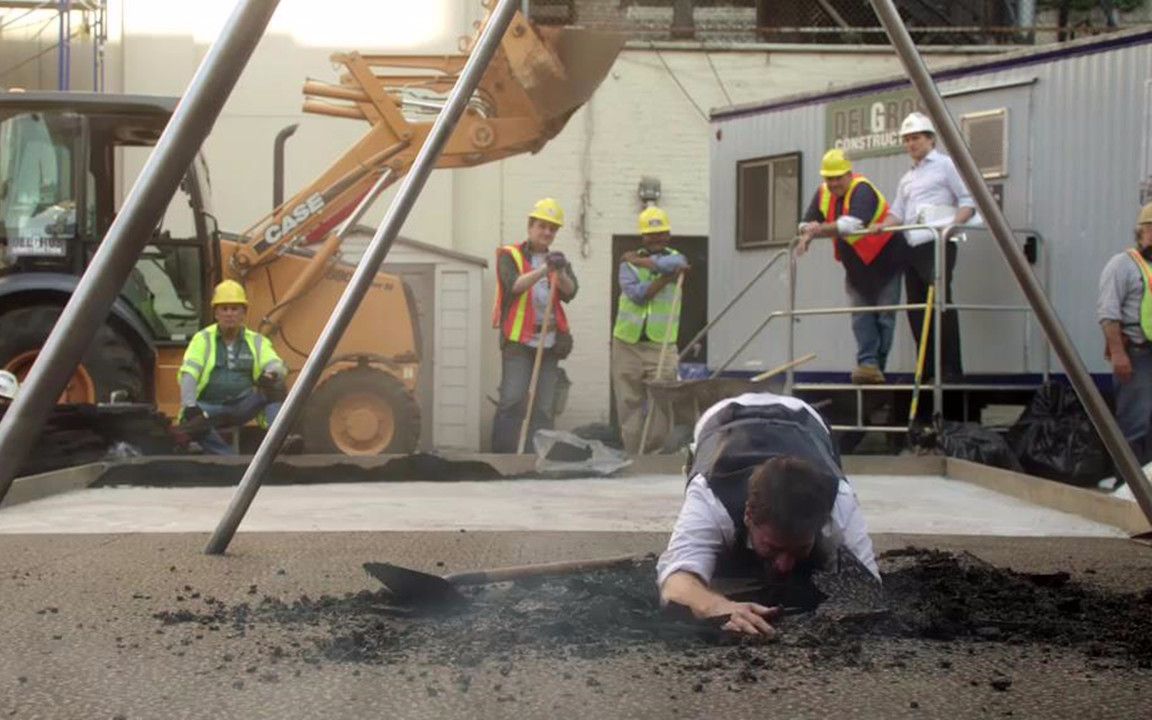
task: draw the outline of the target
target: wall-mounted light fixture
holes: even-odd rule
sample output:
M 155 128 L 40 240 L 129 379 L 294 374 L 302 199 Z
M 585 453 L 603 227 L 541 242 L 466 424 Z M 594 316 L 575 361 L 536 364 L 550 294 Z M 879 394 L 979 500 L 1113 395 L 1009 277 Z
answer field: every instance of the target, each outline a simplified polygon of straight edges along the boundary
M 661 183 L 658 178 L 647 176 L 643 176 L 639 183 L 637 191 L 638 197 L 644 207 L 645 206 L 657 202 L 661 196 Z

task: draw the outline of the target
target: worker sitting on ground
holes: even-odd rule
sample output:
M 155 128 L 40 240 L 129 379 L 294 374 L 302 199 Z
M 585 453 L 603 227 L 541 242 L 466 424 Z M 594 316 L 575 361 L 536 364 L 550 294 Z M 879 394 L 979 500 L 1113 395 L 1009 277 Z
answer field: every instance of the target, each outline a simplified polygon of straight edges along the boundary
M 730 600 L 711 587 L 716 578 L 748 578 L 772 585 L 790 576 L 833 567 L 842 547 L 874 576 L 880 578 L 872 546 L 856 496 L 845 477 L 827 427 L 813 409 L 801 400 L 769 393 L 748 393 L 713 404 L 697 422 L 686 495 L 667 548 L 656 565 L 662 602 L 686 606 L 697 619 L 728 616 L 724 629 L 751 635 L 772 635 L 771 621 L 780 608 Z
M 1105 340 L 1105 355 L 1112 365 L 1116 421 L 1141 465 L 1152 461 L 1152 283 L 1152 202 L 1142 208 L 1137 219 L 1136 246 L 1113 256 L 1100 275 L 1097 314 Z
M 675 281 L 690 268 L 683 254 L 668 247 L 671 229 L 667 212 L 657 207 L 648 207 L 639 215 L 639 229 L 643 247 L 623 254 L 618 270 L 620 290 L 611 351 L 611 368 L 618 420 L 625 451 L 639 454 L 646 410 L 651 413 L 649 446 L 661 447 L 672 420 L 650 402 L 645 382 L 655 380 L 675 380 L 678 354 L 677 342 L 680 310 Z M 662 352 L 672 356 L 664 358 L 663 369 L 660 364 Z
M 843 264 L 846 275 L 845 289 L 853 308 L 864 308 L 899 304 L 901 293 L 900 283 L 906 259 L 906 246 L 902 233 L 885 232 L 867 235 L 859 234 L 866 226 L 879 224 L 888 214 L 888 203 L 875 185 L 862 175 L 854 173 L 852 164 L 841 149 L 831 149 L 824 155 L 820 172 L 824 179 L 812 200 L 800 226 L 801 235 L 796 254 L 803 255 L 813 238 L 833 237 L 835 258 Z M 885 383 L 884 369 L 893 342 L 896 319 L 895 311 L 853 313 L 851 323 L 857 346 L 856 366 L 851 375 L 852 382 L 858 384 Z
M 500 330 L 502 372 L 497 410 L 493 422 L 491 444 L 494 453 L 516 453 L 530 395 L 532 412 L 524 450 L 533 451 L 533 435 L 538 428 L 551 429 L 559 362 L 571 352 L 572 340 L 563 304 L 572 301 L 578 289 L 576 277 L 564 254 L 549 250 L 564 222 L 564 212 L 555 199 L 546 198 L 537 202 L 528 217 L 528 236 L 524 243 L 502 246 L 497 253 L 497 292 L 493 312 L 493 326 Z M 545 348 L 540 359 L 534 395 L 530 386 L 540 343 Z
M 216 323 L 198 332 L 188 345 L 178 374 L 182 405 L 180 430 L 194 440 L 207 452 L 214 454 L 230 454 L 232 450 L 215 429 L 226 426 L 241 426 L 254 419 L 259 419 L 263 427 L 274 419 L 283 399 L 287 369 L 268 338 L 246 327 L 247 297 L 243 286 L 232 280 L 226 280 L 216 286 L 212 301 Z

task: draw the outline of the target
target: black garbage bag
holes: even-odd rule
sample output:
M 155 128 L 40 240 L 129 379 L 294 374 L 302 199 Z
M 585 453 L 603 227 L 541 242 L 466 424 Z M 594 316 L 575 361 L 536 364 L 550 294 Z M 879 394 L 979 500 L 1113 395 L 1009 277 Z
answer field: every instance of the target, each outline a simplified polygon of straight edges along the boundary
M 1073 389 L 1067 386 L 1049 383 L 1039 388 L 1024 412 L 1008 432 L 1008 441 L 1024 470 L 1030 474 L 1082 487 L 1095 486 L 1099 480 L 1111 474 L 1111 464 L 1108 454 Z
M 998 432 L 977 423 L 945 421 L 937 425 L 935 441 L 937 447 L 948 456 L 1014 471 L 1022 471 L 1021 466 L 1005 439 Z

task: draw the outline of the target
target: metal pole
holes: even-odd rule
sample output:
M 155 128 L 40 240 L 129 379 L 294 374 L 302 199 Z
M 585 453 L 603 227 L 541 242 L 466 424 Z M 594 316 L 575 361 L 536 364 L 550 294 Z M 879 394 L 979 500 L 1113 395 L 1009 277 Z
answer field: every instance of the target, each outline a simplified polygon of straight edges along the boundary
M 33 445 L 49 413 L 97 331 L 101 327 L 145 244 L 156 226 L 266 28 L 279 0 L 241 0 L 215 43 L 196 72 L 143 170 L 53 329 L 22 388 L 0 424 L 0 501 L 5 497 L 18 468 Z
M 789 245 L 788 303 L 788 319 L 787 348 L 788 362 L 792 362 L 795 358 L 795 325 L 798 319 L 794 316 L 796 305 L 797 261 L 795 253 L 795 248 L 798 242 L 798 238 Z M 784 387 L 784 394 L 791 395 L 794 382 L 794 366 L 790 365 L 786 371 Z
M 924 310 L 934 314 L 931 328 L 933 349 L 933 416 L 943 418 L 942 357 L 943 334 L 942 329 L 945 303 L 949 300 L 946 286 L 947 274 L 947 242 L 949 242 L 949 234 L 946 230 L 943 234 L 933 227 L 934 240 L 933 251 L 935 255 L 935 286 L 934 301 L 931 307 Z
M 1152 486 L 1110 412 L 1044 292 L 1029 269 L 1026 258 L 1014 242 L 1011 228 L 984 181 L 973 158 L 950 115 L 925 65 L 900 18 L 892 0 L 872 0 L 873 7 L 888 33 L 913 84 L 916 88 L 966 185 L 973 194 L 978 207 L 1037 317 L 1100 436 L 1117 466 L 1119 474 L 1129 485 L 1144 515 L 1152 522 Z
M 205 550 L 209 554 L 219 554 L 225 551 L 259 488 L 260 483 L 310 393 L 371 284 L 439 157 L 517 11 L 518 0 L 501 0 L 491 14 L 442 111 L 437 117 L 427 138 L 349 283 L 273 423 L 253 458 L 224 516 L 214 532 Z

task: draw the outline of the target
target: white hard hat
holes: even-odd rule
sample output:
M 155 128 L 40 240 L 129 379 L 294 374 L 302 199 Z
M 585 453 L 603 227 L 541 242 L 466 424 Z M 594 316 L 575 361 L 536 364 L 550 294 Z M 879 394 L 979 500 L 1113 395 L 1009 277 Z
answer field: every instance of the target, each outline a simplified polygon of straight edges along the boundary
M 8 371 L 0 370 L 0 399 L 14 400 L 19 390 L 19 384 L 18 380 L 14 374 Z
M 907 135 L 918 133 L 926 133 L 935 134 L 935 129 L 930 119 L 925 114 L 918 112 L 912 112 L 904 118 L 900 128 L 900 137 L 902 138 Z

